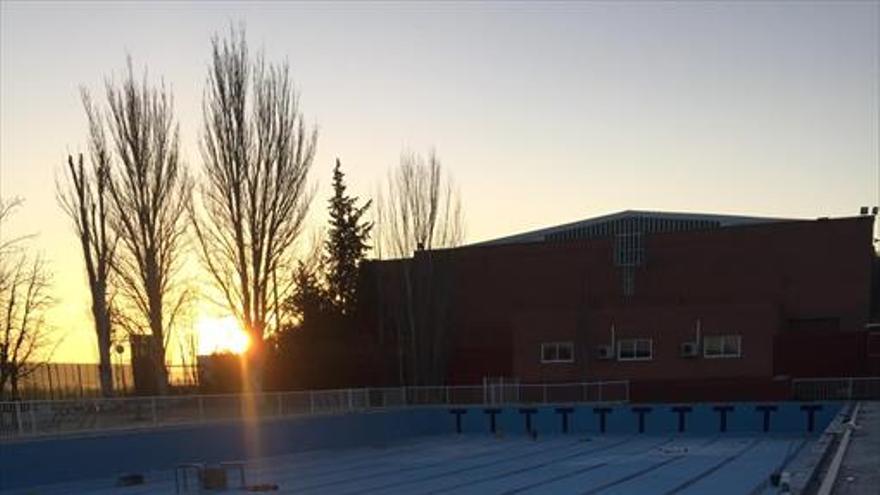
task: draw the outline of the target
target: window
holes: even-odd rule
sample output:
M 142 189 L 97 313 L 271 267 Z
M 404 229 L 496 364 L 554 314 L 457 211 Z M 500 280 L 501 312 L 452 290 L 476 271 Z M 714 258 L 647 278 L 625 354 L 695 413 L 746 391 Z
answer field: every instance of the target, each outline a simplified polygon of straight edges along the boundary
M 617 234 L 615 239 L 614 250 L 614 258 L 615 266 L 621 267 L 634 266 L 639 266 L 643 265 L 644 251 L 641 232 L 627 232 Z
M 653 359 L 653 343 L 652 339 L 624 339 L 617 342 L 618 360 L 624 361 L 649 360 Z
M 541 363 L 569 363 L 574 361 L 573 346 L 573 342 L 556 342 L 552 343 L 541 343 Z
M 705 358 L 736 358 L 741 356 L 741 335 L 721 335 L 719 336 L 706 336 L 703 340 L 703 352 Z

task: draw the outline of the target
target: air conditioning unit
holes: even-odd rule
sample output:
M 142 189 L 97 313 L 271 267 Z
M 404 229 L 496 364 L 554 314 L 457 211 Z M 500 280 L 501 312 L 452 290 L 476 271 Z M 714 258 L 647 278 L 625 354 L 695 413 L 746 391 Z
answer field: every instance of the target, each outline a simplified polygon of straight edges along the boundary
M 691 358 L 699 356 L 698 346 L 697 342 L 683 342 L 680 346 L 680 357 Z
M 613 359 L 614 356 L 612 347 L 609 345 L 602 345 L 596 347 L 597 358 L 601 360 L 608 360 Z

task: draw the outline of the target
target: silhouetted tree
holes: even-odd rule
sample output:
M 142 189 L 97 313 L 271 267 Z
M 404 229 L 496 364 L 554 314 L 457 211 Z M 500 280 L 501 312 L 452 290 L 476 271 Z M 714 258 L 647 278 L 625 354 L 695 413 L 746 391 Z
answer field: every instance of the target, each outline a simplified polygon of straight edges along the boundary
M 53 301 L 49 293 L 51 277 L 41 257 L 33 257 L 24 252 L 20 243 L 23 238 L 0 240 L 0 401 L 4 398 L 8 386 L 12 399 L 19 399 L 19 383 L 43 364 L 48 357 L 45 352 L 49 345 L 45 316 Z M 3 225 L 21 201 L 16 200 L 5 202 L 0 197 L 0 234 L 4 230 Z
M 12 275 L 12 270 L 8 263 L 3 263 L 3 261 L 8 260 L 17 252 L 19 245 L 27 236 L 15 237 L 8 239 L 3 239 L 4 230 L 0 227 L 0 289 L 5 288 L 10 282 Z M 5 200 L 0 196 L 0 226 L 7 222 L 14 212 L 22 203 L 21 198 L 14 198 L 10 200 Z
M 415 153 L 403 153 L 398 167 L 389 174 L 386 186 L 379 194 L 376 220 L 377 236 L 377 253 L 379 257 L 414 258 L 403 261 L 399 283 L 401 294 L 395 299 L 401 302 L 394 310 L 398 346 L 399 380 L 403 383 L 434 384 L 443 379 L 442 372 L 445 361 L 448 334 L 446 329 L 449 293 L 448 272 L 438 274 L 435 270 L 433 249 L 458 246 L 462 242 L 464 234 L 464 222 L 459 195 L 450 176 L 446 174 L 435 153 L 431 152 L 426 159 Z M 382 305 L 384 286 L 377 276 L 379 298 Z M 380 319 L 386 313 L 380 309 Z
M 304 258 L 299 261 L 292 274 L 293 289 L 282 305 L 282 312 L 285 316 L 267 344 L 268 362 L 266 368 L 273 387 L 287 389 L 344 386 L 335 380 L 340 363 L 335 359 L 339 356 L 327 351 L 337 351 L 340 343 L 336 339 L 342 335 L 342 314 L 334 303 L 327 288 L 322 248 L 326 243 L 318 241 Z
M 456 246 L 462 242 L 464 234 L 464 222 L 459 194 L 452 179 L 444 170 L 436 154 L 433 150 L 426 159 L 421 155 L 409 152 L 402 153 L 398 166 L 389 173 L 385 187 L 379 193 L 376 214 L 377 241 L 376 247 L 378 258 L 405 258 L 411 256 L 418 249 L 428 250 Z
M 345 192 L 347 188 L 338 158 L 333 171 L 333 195 L 329 201 L 329 228 L 324 248 L 323 265 L 326 272 L 326 282 L 328 297 L 343 315 L 352 315 L 356 306 L 359 267 L 370 247 L 368 243 L 373 224 L 362 219 L 372 204 L 372 199 L 358 207 L 358 198 L 350 196 Z
M 293 317 L 289 330 L 303 332 L 320 333 L 333 332 L 332 328 L 327 327 L 327 316 L 339 310 L 334 305 L 330 294 L 320 279 L 320 270 L 306 263 L 299 262 L 293 274 L 295 288 L 287 303 L 287 310 Z
M 91 310 L 98 345 L 100 386 L 103 397 L 113 396 L 113 382 L 111 357 L 112 335 L 109 283 L 116 245 L 116 237 L 109 225 L 109 208 L 110 152 L 106 147 L 103 128 L 98 125 L 97 110 L 92 104 L 87 93 L 83 91 L 82 100 L 90 122 L 89 167 L 84 166 L 83 156 L 79 155 L 77 162 L 69 154 L 67 162 L 67 172 L 61 182 L 56 183 L 58 201 L 73 223 L 75 232 L 80 241 L 92 303 Z
M 173 97 L 163 83 L 151 88 L 146 79 L 136 82 L 129 58 L 127 75 L 121 83 L 106 82 L 106 95 L 109 109 L 104 120 L 97 111 L 87 112 L 93 145 L 109 149 L 104 142 L 104 125 L 114 144 L 114 155 L 107 185 L 110 201 L 110 224 L 118 240 L 118 249 L 113 259 L 115 285 L 126 303 L 113 313 L 119 324 L 129 332 L 152 334 L 151 354 L 157 374 L 157 388 L 160 394 L 167 391 L 166 349 L 174 326 L 189 299 L 189 293 L 179 273 L 185 255 L 186 212 L 192 190 L 192 182 L 179 156 L 179 127 L 173 116 Z
M 228 38 L 213 37 L 212 56 L 203 106 L 204 124 L 201 142 L 204 180 L 200 188 L 201 212 L 191 211 L 202 259 L 228 306 L 251 337 L 247 357 L 250 387 L 257 390 L 261 388 L 265 335 L 271 332 L 270 325 L 277 326 L 279 305 L 290 295 L 292 281 L 282 275 L 292 269 L 292 252 L 313 195 L 306 182 L 315 151 L 317 132 L 306 130 L 287 64 L 268 65 L 261 54 L 252 60 L 243 31 L 231 29 Z
M 355 344 L 353 331 L 360 267 L 367 250 L 372 223 L 362 220 L 370 207 L 371 201 L 358 206 L 358 198 L 348 195 L 340 162 L 337 158 L 333 171 L 333 193 L 328 202 L 329 224 L 324 241 L 315 244 L 315 250 L 299 263 L 293 274 L 294 289 L 283 308 L 289 317 L 273 338 L 271 365 L 276 387 L 319 387 L 350 386 L 351 372 L 350 357 L 361 350 L 352 348 Z

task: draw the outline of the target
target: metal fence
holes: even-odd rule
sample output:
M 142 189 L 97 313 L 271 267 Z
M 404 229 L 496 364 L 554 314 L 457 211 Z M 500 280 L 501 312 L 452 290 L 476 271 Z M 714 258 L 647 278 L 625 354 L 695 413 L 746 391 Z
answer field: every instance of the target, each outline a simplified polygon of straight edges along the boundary
M 629 381 L 611 381 L 567 384 L 545 384 L 370 388 L 266 393 L 254 395 L 193 395 L 107 399 L 93 398 L 70 400 L 0 402 L 0 440 L 27 437 L 134 428 L 151 428 L 156 426 L 251 418 L 264 418 L 359 411 L 395 407 L 442 405 L 475 405 L 625 402 L 629 401 Z
M 842 378 L 805 378 L 792 380 L 792 395 L 795 400 L 859 400 L 880 399 L 880 377 L 846 377 Z
M 100 382 L 98 365 L 93 363 L 47 363 L 40 366 L 32 373 L 22 379 L 19 385 L 19 396 L 26 400 L 87 398 L 100 396 Z M 196 365 L 169 365 L 167 368 L 170 387 L 172 391 L 187 392 L 194 390 L 198 387 L 198 377 Z M 113 373 L 114 393 L 118 396 L 134 394 L 134 381 L 131 364 L 112 364 Z M 4 392 L 9 393 L 9 384 Z

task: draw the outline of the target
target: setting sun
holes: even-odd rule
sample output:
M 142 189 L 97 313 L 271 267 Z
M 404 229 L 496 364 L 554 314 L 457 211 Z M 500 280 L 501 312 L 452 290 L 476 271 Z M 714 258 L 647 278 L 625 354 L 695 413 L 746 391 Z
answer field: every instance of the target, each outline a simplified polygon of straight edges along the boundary
M 220 318 L 214 317 L 202 317 L 197 324 L 199 354 L 204 355 L 221 352 L 229 352 L 240 354 L 247 350 L 249 343 L 248 335 L 243 331 L 234 317 L 229 316 Z

